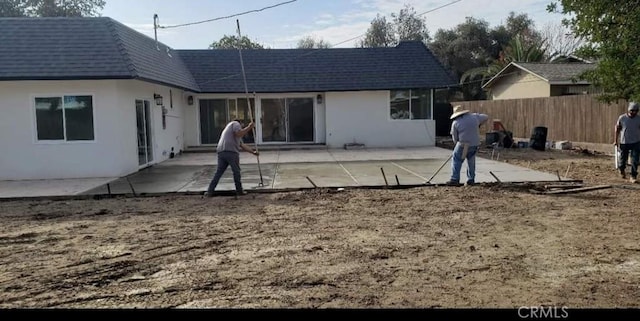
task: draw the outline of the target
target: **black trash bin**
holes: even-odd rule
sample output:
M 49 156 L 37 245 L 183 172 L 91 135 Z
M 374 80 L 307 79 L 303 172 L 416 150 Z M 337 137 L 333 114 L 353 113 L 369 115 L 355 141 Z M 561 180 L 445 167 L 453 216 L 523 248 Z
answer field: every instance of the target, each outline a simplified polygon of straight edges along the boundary
M 548 130 L 546 127 L 539 126 L 534 128 L 533 131 L 530 141 L 530 147 L 535 150 L 544 151 L 546 147 L 547 136 Z

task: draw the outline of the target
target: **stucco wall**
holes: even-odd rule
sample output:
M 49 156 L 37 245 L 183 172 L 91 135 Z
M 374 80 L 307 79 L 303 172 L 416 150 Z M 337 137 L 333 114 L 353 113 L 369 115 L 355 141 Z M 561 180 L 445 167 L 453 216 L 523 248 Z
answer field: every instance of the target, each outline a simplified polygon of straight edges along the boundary
M 361 92 L 330 92 L 326 94 L 326 134 L 328 148 L 342 148 L 344 144 L 353 143 L 363 144 L 367 147 L 402 147 L 435 146 L 435 120 L 391 120 L 390 115 L 390 91 L 363 91 Z
M 36 81 L 0 82 L 0 140 L 0 180 L 50 179 L 57 178 L 116 177 L 132 173 L 138 170 L 135 107 L 135 99 L 147 99 L 153 102 L 153 92 L 165 92 L 168 98 L 168 88 L 133 80 L 121 81 L 106 80 L 104 81 Z M 37 141 L 34 97 L 66 95 L 92 95 L 95 137 L 95 141 L 79 142 Z M 177 89 L 173 89 L 175 97 L 173 111 L 169 111 L 175 117 L 168 117 L 167 130 L 162 130 L 160 107 L 152 103 L 154 109 L 155 139 L 155 160 L 159 161 L 168 158 L 169 154 L 163 155 L 163 151 L 172 146 L 180 146 L 176 142 L 176 136 L 181 138 L 183 134 L 182 108 L 183 100 Z
M 545 81 L 538 77 L 521 70 L 515 70 L 513 74 L 500 79 L 491 87 L 491 92 L 493 100 L 530 98 L 543 97 L 550 97 L 550 85 Z

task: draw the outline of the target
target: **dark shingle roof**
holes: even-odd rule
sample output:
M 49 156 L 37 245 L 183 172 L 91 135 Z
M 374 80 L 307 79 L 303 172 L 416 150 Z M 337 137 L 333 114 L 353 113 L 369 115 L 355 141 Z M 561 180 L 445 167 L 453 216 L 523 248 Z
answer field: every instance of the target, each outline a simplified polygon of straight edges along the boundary
M 101 18 L 0 18 L 0 80 L 60 80 L 83 79 L 129 79 L 136 78 L 175 86 L 191 90 L 198 90 L 198 86 L 189 72 L 178 57 L 168 57 L 165 45 L 160 44 L 160 51 L 156 49 L 156 44 L 154 40 L 112 19 L 100 17 Z
M 522 68 L 543 78 L 552 84 L 560 82 L 568 82 L 579 76 L 584 72 L 596 68 L 596 64 L 582 63 L 515 63 Z
M 61 80 L 84 79 L 139 79 L 178 87 L 196 92 L 217 93 L 241 93 L 245 91 L 238 50 L 176 50 L 167 55 L 167 47 L 160 42 L 158 51 L 155 40 L 107 17 L 92 18 L 0 18 L 0 80 Z M 457 84 L 422 42 L 404 42 L 396 47 L 388 48 L 310 49 L 271 49 L 242 51 L 249 92 L 283 92 L 381 90 L 411 88 L 440 88 Z
M 390 48 L 309 49 L 266 49 L 244 50 L 242 52 L 249 92 L 290 92 L 323 91 L 378 90 L 407 88 L 435 88 L 446 87 L 457 83 L 446 71 L 422 42 L 403 42 L 399 46 Z M 239 50 L 178 50 L 179 54 L 191 71 L 203 92 L 216 93 L 232 92 L 237 93 L 245 91 L 241 68 Z

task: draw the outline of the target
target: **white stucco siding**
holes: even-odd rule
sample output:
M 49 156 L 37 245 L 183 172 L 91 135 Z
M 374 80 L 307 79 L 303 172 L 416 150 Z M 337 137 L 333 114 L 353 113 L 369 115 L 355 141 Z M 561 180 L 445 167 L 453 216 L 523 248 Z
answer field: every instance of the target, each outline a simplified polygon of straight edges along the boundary
M 360 92 L 327 92 L 325 101 L 326 109 L 326 142 L 329 148 L 342 148 L 344 144 L 353 143 L 363 144 L 367 147 L 402 147 L 435 146 L 435 120 L 391 120 L 390 115 L 390 91 L 362 91 Z
M 138 170 L 136 131 L 135 99 L 149 99 L 152 103 L 152 108 L 158 112 L 154 114 L 155 153 L 154 157 L 157 162 L 167 158 L 162 152 L 173 146 L 179 146 L 176 137 L 182 138 L 183 132 L 182 110 L 183 102 L 181 91 L 174 89 L 174 108 L 168 112 L 175 117 L 167 117 L 167 130 L 162 131 L 160 107 L 153 104 L 153 93 L 166 90 L 168 98 L 168 88 L 133 80 L 97 80 L 93 81 L 36 81 L 0 82 L 0 149 L 2 153 L 0 160 L 0 180 L 54 179 L 59 178 L 114 177 L 130 174 Z M 61 141 L 37 141 L 35 110 L 35 97 L 60 96 L 64 95 L 91 95 L 93 99 L 93 121 L 95 140 L 67 142 Z
M 175 154 L 184 149 L 185 127 L 185 114 L 187 94 L 182 90 L 135 80 L 118 81 L 119 104 L 126 115 L 120 125 L 125 125 L 121 130 L 127 134 L 123 138 L 126 142 L 122 144 L 123 152 L 126 156 L 127 172 L 131 173 L 138 170 L 137 138 L 136 133 L 137 128 L 136 121 L 135 100 L 149 100 L 153 119 L 151 126 L 153 133 L 152 145 L 153 149 L 153 164 L 169 159 L 172 148 Z M 154 100 L 154 93 L 163 96 L 163 106 L 157 105 Z M 162 128 L 162 106 L 167 110 L 166 117 L 166 128 Z M 170 93 L 173 97 L 173 109 L 171 105 Z
M 115 81 L 21 81 L 19 82 L 0 82 L 0 147 L 3 155 L 0 159 L 0 180 L 7 180 L 90 177 L 107 177 L 115 175 L 122 163 L 117 151 L 119 141 L 110 137 L 113 131 L 110 127 L 114 120 L 121 121 L 110 108 L 117 105 L 117 97 L 115 93 Z M 66 95 L 93 95 L 94 141 L 72 142 L 37 141 L 35 111 L 35 97 L 59 96 Z

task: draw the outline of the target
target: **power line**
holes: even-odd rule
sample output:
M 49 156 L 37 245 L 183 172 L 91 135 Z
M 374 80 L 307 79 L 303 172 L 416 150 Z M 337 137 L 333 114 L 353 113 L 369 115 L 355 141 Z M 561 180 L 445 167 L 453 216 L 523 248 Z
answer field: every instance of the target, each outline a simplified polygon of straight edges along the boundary
M 366 31 L 365 33 L 348 39 L 338 43 L 332 45 L 327 48 L 309 49 L 309 51 L 301 54 L 294 57 L 287 58 L 277 62 L 271 64 L 271 66 L 275 66 L 290 62 L 297 59 L 314 54 L 320 51 L 326 50 L 347 42 L 352 41 L 366 35 Z M 421 16 L 438 10 L 462 1 L 463 0 L 455 0 L 433 9 L 424 12 L 419 14 Z M 203 82 L 204 84 L 208 84 L 214 82 L 220 81 L 233 78 L 242 75 L 240 74 L 233 74 L 225 76 L 219 78 L 213 79 Z M 456 84 L 449 85 L 449 87 L 456 86 L 460 86 L 457 82 Z
M 251 10 L 239 13 L 221 17 L 200 21 L 168 26 L 158 26 L 159 28 L 166 29 L 182 27 L 211 22 L 230 18 L 245 15 L 251 13 L 261 12 L 262 11 L 284 5 L 292 3 L 298 0 L 291 0 L 289 1 L 279 3 L 259 9 Z

